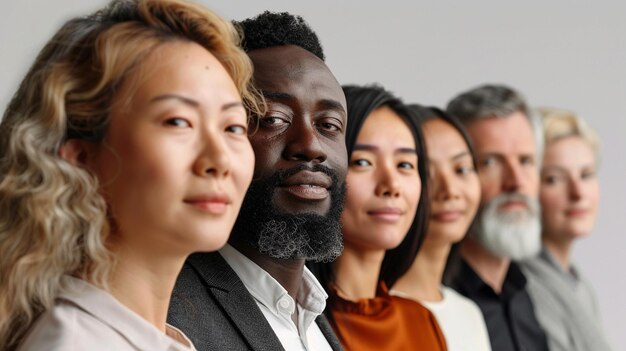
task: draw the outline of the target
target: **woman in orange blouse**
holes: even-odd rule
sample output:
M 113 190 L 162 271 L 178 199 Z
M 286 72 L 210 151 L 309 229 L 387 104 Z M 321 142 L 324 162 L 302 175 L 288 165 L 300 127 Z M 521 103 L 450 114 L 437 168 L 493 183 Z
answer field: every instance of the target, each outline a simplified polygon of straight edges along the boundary
M 388 289 L 410 266 L 420 246 L 426 223 L 427 203 L 424 199 L 427 175 L 423 143 L 416 111 L 408 109 L 401 101 L 379 86 L 366 87 L 348 86 L 344 89 L 348 106 L 348 123 L 346 133 L 346 144 L 350 156 L 345 207 L 342 216 L 342 221 L 345 247 L 342 255 L 333 263 L 315 263 L 311 267 L 329 294 L 327 315 L 346 350 L 446 350 L 444 338 L 432 313 L 417 302 L 388 294 Z

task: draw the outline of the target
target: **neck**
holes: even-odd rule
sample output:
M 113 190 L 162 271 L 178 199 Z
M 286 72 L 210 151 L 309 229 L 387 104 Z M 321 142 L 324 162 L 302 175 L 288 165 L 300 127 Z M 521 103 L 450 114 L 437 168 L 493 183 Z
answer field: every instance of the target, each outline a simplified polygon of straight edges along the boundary
M 571 255 L 573 240 L 563 240 L 561 241 L 546 239 L 547 236 L 544 236 L 543 244 L 546 249 L 553 255 L 563 270 L 568 271 L 570 270 L 571 262 Z
M 234 240 L 229 243 L 244 255 L 250 259 L 274 278 L 288 293 L 297 302 L 297 297 L 302 281 L 303 272 L 304 272 L 305 259 L 278 259 L 270 257 L 261 253 L 251 245 L 246 242 Z
M 441 301 L 443 298 L 440 288 L 447 259 L 450 252 L 451 245 L 438 243 L 428 240 L 428 235 L 419 253 L 410 268 L 398 281 L 394 286 L 393 289 L 407 295 L 411 298 L 418 301 Z
M 467 237 L 461 247 L 461 254 L 467 262 L 477 273 L 497 294 L 501 293 L 502 288 L 510 263 L 510 259 L 497 256 L 494 255 L 486 249 L 479 243 L 471 237 Z
M 381 266 L 385 252 L 384 250 L 376 250 L 370 251 L 358 249 L 349 245 L 346 245 L 342 254 L 334 263 L 335 273 L 335 285 L 339 294 L 342 298 L 354 301 L 360 299 L 375 298 Z
M 176 279 L 184 263 L 186 255 L 173 255 L 169 252 L 154 252 L 157 250 L 145 250 L 145 246 L 141 249 L 117 243 L 112 243 L 111 247 L 116 259 L 115 265 L 109 276 L 109 293 L 115 297 L 118 301 L 165 333 L 168 307 Z

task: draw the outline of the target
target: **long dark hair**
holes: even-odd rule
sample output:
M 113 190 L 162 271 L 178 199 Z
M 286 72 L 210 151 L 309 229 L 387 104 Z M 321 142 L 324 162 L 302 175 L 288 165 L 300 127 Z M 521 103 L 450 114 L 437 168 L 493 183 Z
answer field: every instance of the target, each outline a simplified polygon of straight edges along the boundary
M 391 108 L 395 113 L 403 119 L 411 131 L 415 142 L 418 159 L 418 170 L 422 185 L 422 190 L 416 214 L 407 235 L 397 248 L 386 252 L 379 278 L 390 287 L 409 269 L 421 245 L 426 228 L 428 215 L 427 183 L 428 179 L 427 158 L 421 130 L 420 114 L 416 112 L 414 108 L 409 108 L 398 98 L 382 87 L 377 85 L 358 86 L 348 85 L 342 88 L 346 96 L 348 115 L 348 122 L 346 130 L 346 144 L 348 155 L 352 154 L 357 138 L 365 120 L 375 110 L 384 106 Z M 335 280 L 333 263 L 317 263 L 309 262 L 308 266 L 318 279 L 330 296 L 330 286 Z M 333 306 L 329 306 L 326 311 L 332 323 L 332 316 L 330 312 Z M 331 299 L 328 304 L 333 304 Z
M 476 160 L 472 141 L 462 123 L 455 117 L 436 107 L 428 107 L 426 110 L 427 114 L 423 118 L 423 123 L 436 119 L 441 119 L 449 124 L 460 133 L 467 146 L 472 158 L 474 169 L 477 169 Z M 460 249 L 461 241 L 453 244 L 448 255 L 443 275 L 443 283 L 446 285 L 450 285 L 459 268 L 461 260 L 459 249 Z M 471 228 L 472 224 L 471 225 L 467 228 Z

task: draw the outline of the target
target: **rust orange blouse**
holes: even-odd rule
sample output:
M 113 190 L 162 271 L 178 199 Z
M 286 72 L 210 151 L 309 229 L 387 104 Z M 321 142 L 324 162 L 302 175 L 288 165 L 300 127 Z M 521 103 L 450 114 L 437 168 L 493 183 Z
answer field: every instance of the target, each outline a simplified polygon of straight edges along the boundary
M 343 346 L 346 351 L 413 350 L 429 351 L 434 350 L 447 351 L 444 337 L 433 314 L 426 308 L 416 301 L 389 295 L 386 285 L 382 281 L 378 287 L 376 297 L 372 299 L 362 299 L 355 302 L 346 300 L 338 296 L 336 292 L 331 293 L 330 300 L 334 321 L 333 326 Z

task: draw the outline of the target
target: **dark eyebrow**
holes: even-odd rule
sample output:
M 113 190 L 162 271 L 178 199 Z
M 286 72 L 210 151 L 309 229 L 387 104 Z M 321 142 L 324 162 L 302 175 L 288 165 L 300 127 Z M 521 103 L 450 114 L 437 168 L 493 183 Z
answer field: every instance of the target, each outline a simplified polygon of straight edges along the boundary
M 364 144 L 356 144 L 354 147 L 353 151 L 358 151 L 360 150 L 374 152 L 379 150 L 379 147 L 375 146 L 376 145 Z M 416 149 L 412 148 L 399 148 L 394 151 L 395 154 L 400 153 L 417 154 L 417 153 Z
M 185 104 L 196 109 L 200 108 L 200 103 L 197 101 L 187 97 L 181 95 L 175 94 L 166 94 L 160 95 L 155 97 L 151 99 L 151 102 L 157 102 L 172 99 L 177 100 Z M 224 104 L 221 109 L 223 111 L 236 107 L 244 107 L 242 101 L 235 101 L 228 103 Z
M 292 95 L 287 93 L 262 90 L 261 92 L 264 97 L 268 99 L 283 101 L 287 100 L 291 100 L 296 99 Z M 323 99 L 318 102 L 318 105 L 324 108 L 342 111 L 345 113 L 345 109 L 339 101 L 331 99 Z
M 330 99 L 324 99 L 320 101 L 319 100 L 318 105 L 326 109 L 329 109 L 341 111 L 345 112 L 345 108 L 343 106 L 339 101 Z
M 278 100 L 289 100 L 293 99 L 293 96 L 287 93 L 279 92 L 275 92 L 262 90 L 261 92 L 264 97 L 269 99 Z

